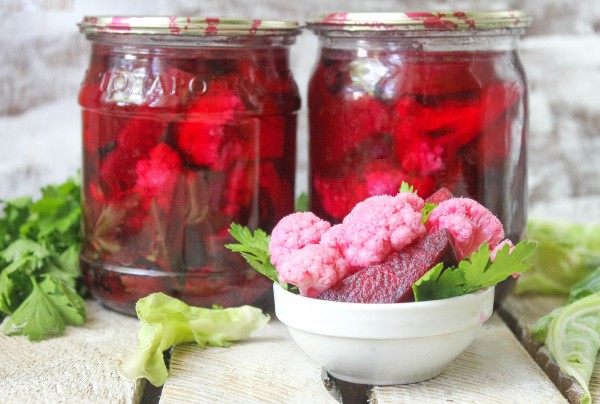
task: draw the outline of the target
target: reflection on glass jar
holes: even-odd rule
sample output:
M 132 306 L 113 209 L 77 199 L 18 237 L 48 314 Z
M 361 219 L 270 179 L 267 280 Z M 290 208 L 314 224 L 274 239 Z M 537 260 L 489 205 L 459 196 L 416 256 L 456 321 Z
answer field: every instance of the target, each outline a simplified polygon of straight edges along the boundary
M 133 314 L 136 300 L 152 292 L 161 291 L 195 305 L 218 305 L 268 304 L 271 286 L 235 254 L 223 248 L 230 240 L 228 229 L 231 222 L 269 231 L 280 218 L 293 210 L 295 163 L 296 112 L 299 107 L 299 95 L 288 66 L 288 49 L 298 32 L 297 23 L 253 20 L 87 17 L 80 27 L 92 44 L 92 56 L 79 95 L 83 120 L 84 245 L 81 256 L 85 283 L 94 295 L 110 308 Z
M 440 187 L 448 187 L 456 196 L 468 196 L 484 204 L 504 222 L 506 235 L 516 242 L 523 238 L 526 216 L 526 167 L 527 85 L 517 48 L 519 36 L 530 21 L 522 12 L 496 12 L 474 13 L 449 12 L 445 13 L 405 13 L 327 14 L 316 17 L 308 26 L 320 37 L 321 53 L 309 86 L 310 166 L 310 205 L 315 214 L 338 223 L 356 203 L 372 195 L 397 193 L 403 181 L 410 183 L 424 199 Z

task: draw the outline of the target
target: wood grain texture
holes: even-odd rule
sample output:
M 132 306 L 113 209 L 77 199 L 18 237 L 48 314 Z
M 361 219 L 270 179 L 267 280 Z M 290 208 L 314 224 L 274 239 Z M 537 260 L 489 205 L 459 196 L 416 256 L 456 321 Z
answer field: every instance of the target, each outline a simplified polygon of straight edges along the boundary
M 562 304 L 565 298 L 546 296 L 511 296 L 503 302 L 500 312 L 505 321 L 513 330 L 529 353 L 568 399 L 572 403 L 579 403 L 583 391 L 574 379 L 562 373 L 546 348 L 538 344 L 531 338 L 529 330 L 531 326 L 536 320 Z M 594 371 L 590 383 L 590 389 L 593 402 L 600 402 L 600 358 L 597 357 Z
M 186 344 L 178 346 L 173 350 L 170 367 L 170 376 L 163 388 L 160 403 L 209 403 L 213 402 L 232 403 L 337 403 L 327 392 L 321 382 L 321 368 L 302 352 L 290 338 L 284 325 L 273 319 L 268 327 L 255 333 L 247 340 L 238 342 L 227 348 L 214 347 L 203 349 L 193 344 Z
M 566 402 L 558 390 L 530 357 L 502 320 L 496 314 L 484 324 L 480 333 L 474 342 L 436 378 L 420 383 L 401 386 L 375 387 L 372 394 L 372 403 L 377 404 L 418 402 L 435 403 L 455 402 L 460 403 L 536 403 L 545 404 Z
M 171 376 L 163 388 L 161 403 L 211 402 L 248 403 L 278 403 L 282 402 L 319 403 L 336 402 L 321 383 L 321 369 L 316 363 L 299 350 L 290 338 L 281 323 L 273 321 L 270 328 L 246 341 L 227 348 L 211 348 L 204 350 L 192 345 L 183 345 L 175 349 L 171 361 Z M 422 383 L 400 386 L 374 387 L 370 393 L 369 403 L 445 402 L 449 401 L 499 403 L 513 402 L 542 403 L 559 403 L 566 402 L 558 390 L 529 356 L 510 331 L 495 315 L 483 328 L 476 341 L 437 378 Z
M 31 342 L 25 337 L 15 336 L 11 338 L 0 333 L 0 403 L 130 403 L 139 401 L 143 383 L 126 381 L 116 373 L 114 362 L 117 358 L 122 358 L 135 348 L 138 323 L 137 319 L 121 315 L 102 308 L 97 302 L 87 300 L 88 319 L 85 325 L 80 327 L 68 327 L 65 336 L 37 342 Z

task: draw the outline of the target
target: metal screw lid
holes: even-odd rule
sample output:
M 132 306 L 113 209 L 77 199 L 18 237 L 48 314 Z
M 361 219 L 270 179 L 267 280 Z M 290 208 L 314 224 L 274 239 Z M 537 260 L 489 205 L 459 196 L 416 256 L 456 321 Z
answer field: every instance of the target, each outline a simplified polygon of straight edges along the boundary
M 105 33 L 116 34 L 161 35 L 229 36 L 260 35 L 298 35 L 300 28 L 299 23 L 292 21 L 250 19 L 212 18 L 190 17 L 160 17 L 138 16 L 86 16 L 79 25 L 81 32 L 87 35 L 92 35 Z
M 374 13 L 316 13 L 307 23 L 309 28 L 317 30 L 374 31 L 453 31 L 476 30 L 509 29 L 527 28 L 531 23 L 531 19 L 525 12 L 517 10 L 509 11 L 436 11 L 414 12 Z

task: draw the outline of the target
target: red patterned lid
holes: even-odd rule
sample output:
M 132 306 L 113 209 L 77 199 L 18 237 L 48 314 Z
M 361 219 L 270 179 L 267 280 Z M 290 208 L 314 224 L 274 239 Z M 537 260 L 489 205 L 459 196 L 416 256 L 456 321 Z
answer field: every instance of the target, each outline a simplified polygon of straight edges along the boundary
M 386 13 L 318 13 L 306 23 L 310 28 L 330 30 L 359 31 L 383 31 L 387 30 L 418 31 L 428 30 L 439 31 L 481 30 L 521 28 L 527 28 L 532 20 L 522 11 L 514 10 L 512 11 L 438 11 L 416 12 Z
M 79 25 L 81 33 L 94 35 L 102 33 L 121 34 L 166 35 L 186 35 L 209 36 L 219 35 L 228 36 L 253 35 L 279 35 L 286 34 L 295 35 L 299 33 L 300 25 L 294 21 L 286 21 L 251 19 L 210 18 L 190 17 L 150 17 L 128 16 L 86 16 Z

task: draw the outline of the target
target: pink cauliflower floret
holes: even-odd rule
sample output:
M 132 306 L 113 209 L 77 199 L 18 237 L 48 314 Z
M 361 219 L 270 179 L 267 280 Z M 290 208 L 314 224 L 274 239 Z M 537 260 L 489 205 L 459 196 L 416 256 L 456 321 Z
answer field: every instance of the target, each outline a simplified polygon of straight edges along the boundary
M 310 244 L 318 244 L 322 236 L 332 225 L 328 222 L 321 219 L 311 212 L 297 212 L 286 216 L 280 220 L 272 231 L 269 246 L 269 251 L 271 255 L 271 263 L 277 267 L 285 256 Z
M 279 281 L 290 283 L 298 287 L 301 295 L 314 298 L 334 285 L 348 274 L 349 266 L 348 262 L 341 256 L 337 250 L 318 244 L 309 244 L 302 248 L 293 251 L 285 256 L 277 267 Z
M 469 256 L 479 248 L 482 243 L 488 242 L 490 249 L 494 249 L 504 238 L 504 232 L 501 221 L 495 216 L 485 207 L 476 201 L 468 198 L 453 198 L 442 202 L 436 207 L 432 211 L 426 223 L 428 233 L 446 229 L 451 233 L 454 238 L 456 254 L 459 260 L 463 259 Z
M 142 197 L 150 199 L 155 198 L 159 206 L 166 209 L 172 204 L 173 192 L 182 173 L 182 162 L 177 152 L 164 143 L 158 143 L 149 153 L 149 158 L 140 160 L 136 164 L 137 181 L 134 189 L 139 192 Z
M 361 268 L 381 262 L 393 251 L 399 251 L 424 235 L 426 230 L 421 221 L 421 211 L 425 202 L 415 194 L 401 193 L 396 196 L 384 195 L 370 197 L 356 205 L 353 209 L 344 219 L 341 225 L 334 226 L 322 238 L 322 244 L 340 251 L 342 255 L 354 269 Z

